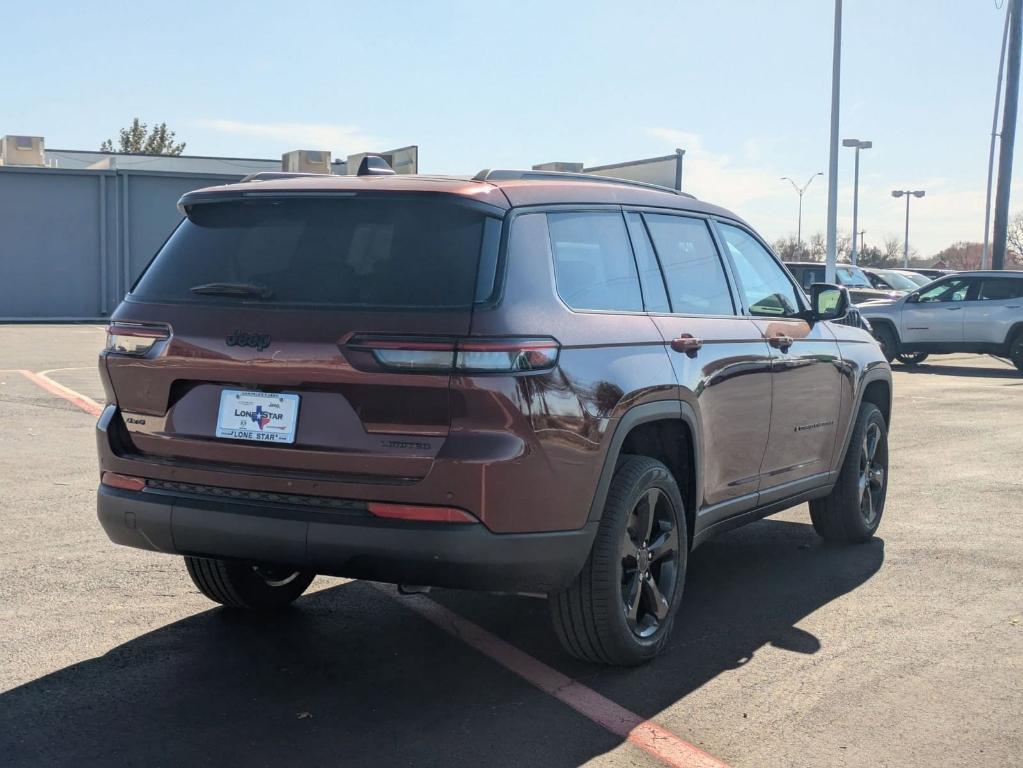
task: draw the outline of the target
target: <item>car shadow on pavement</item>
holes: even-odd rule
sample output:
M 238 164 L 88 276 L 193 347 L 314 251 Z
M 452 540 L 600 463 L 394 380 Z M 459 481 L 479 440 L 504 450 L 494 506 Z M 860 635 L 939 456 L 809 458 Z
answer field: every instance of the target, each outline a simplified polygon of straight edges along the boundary
M 577 765 L 616 747 L 620 740 L 440 630 L 368 584 L 353 582 L 309 594 L 288 611 L 271 617 L 247 616 L 214 608 L 140 636 L 97 657 L 69 666 L 0 695 L 0 749 L 4 765 L 350 765 L 478 766 Z M 806 616 L 867 581 L 884 562 L 883 541 L 846 548 L 825 544 L 804 524 L 767 519 L 709 542 L 693 553 L 683 609 L 667 652 L 652 663 L 636 669 L 613 669 L 571 660 L 558 648 L 541 599 L 436 590 L 430 597 L 628 708 L 648 718 L 685 703 L 686 696 L 710 680 L 750 661 L 766 644 L 811 657 L 824 641 L 794 626 Z
M 1023 379 L 1023 375 L 1014 367 L 1009 366 L 1005 367 L 970 367 L 959 365 L 949 365 L 922 363 L 915 366 L 900 365 L 892 367 L 895 372 L 923 375 L 938 375 L 971 378 Z

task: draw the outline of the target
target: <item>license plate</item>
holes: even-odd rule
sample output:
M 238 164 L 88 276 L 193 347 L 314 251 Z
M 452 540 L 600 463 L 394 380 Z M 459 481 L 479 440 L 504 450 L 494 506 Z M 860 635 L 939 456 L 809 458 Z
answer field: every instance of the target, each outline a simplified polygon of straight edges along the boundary
M 224 390 L 221 395 L 215 437 L 266 442 L 294 443 L 299 403 L 299 395 L 231 390 Z

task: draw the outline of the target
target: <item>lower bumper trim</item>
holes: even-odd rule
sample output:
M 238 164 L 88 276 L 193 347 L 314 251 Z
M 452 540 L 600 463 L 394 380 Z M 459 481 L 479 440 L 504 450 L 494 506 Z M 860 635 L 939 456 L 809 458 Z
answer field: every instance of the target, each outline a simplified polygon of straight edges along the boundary
M 174 554 L 245 560 L 293 566 L 322 574 L 388 582 L 508 592 L 548 592 L 566 587 L 582 567 L 590 551 L 598 523 L 592 522 L 577 531 L 512 534 L 494 534 L 480 524 L 457 525 L 385 520 L 341 515 L 332 520 L 322 513 L 303 516 L 286 509 L 276 513 L 260 505 L 179 497 L 163 493 L 130 492 L 101 486 L 98 491 L 98 517 L 110 540 L 121 545 Z

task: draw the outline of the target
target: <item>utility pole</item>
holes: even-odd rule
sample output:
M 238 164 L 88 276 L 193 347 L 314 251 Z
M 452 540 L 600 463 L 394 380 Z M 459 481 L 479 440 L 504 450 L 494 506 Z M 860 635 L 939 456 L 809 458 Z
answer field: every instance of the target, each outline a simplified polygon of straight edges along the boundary
M 826 260 L 826 282 L 835 283 L 835 267 L 837 259 L 837 198 L 840 92 L 842 0 L 835 0 L 832 85 L 831 106 L 830 147 L 828 185 Z M 1015 0 L 1018 4 L 1021 0 Z
M 990 248 L 990 227 L 995 145 L 998 136 L 997 125 L 1000 107 L 1006 48 L 1011 16 L 1007 7 L 1005 18 L 999 61 L 999 65 L 996 86 L 996 95 L 990 140 L 984 221 L 984 235 L 981 265 L 981 269 L 989 268 Z
M 1008 223 L 1010 187 L 1018 105 L 1021 56 L 1023 48 L 1023 28 L 1020 23 L 1023 18 L 1023 0 L 1010 0 L 1009 12 L 1010 18 L 1006 80 L 1005 103 L 1002 126 L 999 159 L 999 170 L 996 197 L 993 231 L 992 268 L 998 270 L 1004 269 Z

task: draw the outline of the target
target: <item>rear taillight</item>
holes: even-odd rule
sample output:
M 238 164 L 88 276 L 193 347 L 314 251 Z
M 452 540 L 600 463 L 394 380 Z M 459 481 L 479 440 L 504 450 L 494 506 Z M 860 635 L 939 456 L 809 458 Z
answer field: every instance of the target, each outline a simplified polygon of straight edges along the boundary
M 110 324 L 107 329 L 106 352 L 112 354 L 135 356 L 145 356 L 158 342 L 167 340 L 171 334 L 166 326 L 115 322 Z
M 550 370 L 556 364 L 560 347 L 554 338 L 444 338 L 375 336 L 357 335 L 346 344 L 351 349 L 370 352 L 381 366 L 393 370 L 438 373 L 508 373 Z

